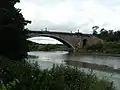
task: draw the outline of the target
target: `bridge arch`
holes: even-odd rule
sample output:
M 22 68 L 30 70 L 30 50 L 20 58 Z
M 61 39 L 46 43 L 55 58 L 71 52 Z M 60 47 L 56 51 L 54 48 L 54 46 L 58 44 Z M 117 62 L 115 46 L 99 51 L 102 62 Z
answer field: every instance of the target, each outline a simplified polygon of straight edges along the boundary
M 52 35 L 46 35 L 42 34 L 38 36 L 33 36 L 30 38 L 35 37 L 40 37 L 40 36 L 52 38 L 59 41 L 68 47 L 69 51 L 73 51 L 74 47 L 67 41 L 66 40 L 56 36 Z

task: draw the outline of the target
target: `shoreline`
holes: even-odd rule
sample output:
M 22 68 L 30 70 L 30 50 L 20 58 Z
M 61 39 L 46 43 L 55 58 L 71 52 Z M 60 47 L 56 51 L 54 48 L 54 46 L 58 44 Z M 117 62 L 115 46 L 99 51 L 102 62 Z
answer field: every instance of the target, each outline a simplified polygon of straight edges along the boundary
M 106 56 L 111 56 L 116 57 L 120 57 L 120 54 L 107 53 L 94 52 L 76 52 L 74 53 L 73 54 L 82 55 L 80 54 L 85 55 L 93 55 Z M 73 53 L 71 53 L 69 53 L 71 54 Z
M 28 54 L 27 58 L 39 58 L 39 56 L 35 55 L 30 55 Z
M 100 55 L 100 56 L 113 56 L 113 57 L 120 57 L 120 54 L 113 54 L 113 53 L 101 53 L 101 52 L 69 52 L 67 50 L 68 54 L 76 54 L 76 55 Z M 36 55 L 28 55 L 28 57 L 39 58 Z M 54 51 L 39 51 L 39 52 L 54 52 L 55 50 Z M 34 52 L 34 51 L 29 51 L 29 52 Z M 57 51 L 57 50 L 56 50 Z M 65 51 L 66 52 L 66 51 Z
M 120 54 L 116 54 L 108 53 L 102 53 L 96 52 L 98 53 L 91 52 L 93 53 L 85 53 L 91 55 L 96 55 L 105 56 L 109 56 L 120 57 Z

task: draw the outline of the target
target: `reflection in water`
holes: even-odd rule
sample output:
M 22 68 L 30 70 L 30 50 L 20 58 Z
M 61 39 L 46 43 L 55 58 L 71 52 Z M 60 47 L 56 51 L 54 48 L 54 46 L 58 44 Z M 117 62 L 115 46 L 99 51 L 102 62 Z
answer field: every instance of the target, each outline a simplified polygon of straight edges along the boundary
M 66 60 L 70 60 L 74 61 L 85 62 L 97 64 L 102 65 L 106 65 L 110 67 L 113 67 L 115 69 L 119 69 L 120 67 L 120 57 L 106 56 L 92 55 L 81 54 L 81 55 L 72 54 L 68 54 L 67 56 L 66 54 Z
M 69 60 L 64 62 L 66 62 L 66 64 L 71 65 L 76 67 L 80 67 L 85 68 L 93 69 L 97 70 L 102 71 L 113 73 L 117 73 L 120 74 L 120 69 L 115 69 L 112 67 L 110 67 L 106 65 L 102 65 L 91 63 L 84 62 L 76 61 Z
M 97 76 L 101 77 L 102 76 L 106 76 L 110 77 L 112 74 L 112 77 L 110 79 L 115 82 L 116 85 L 119 89 L 120 90 L 120 68 L 119 70 L 120 66 L 120 57 L 105 56 L 91 55 L 84 55 L 86 54 L 82 55 L 68 54 L 68 52 L 61 51 L 55 52 L 41 52 L 37 51 L 39 52 L 30 52 L 27 54 L 31 55 L 35 55 L 40 57 L 38 58 L 32 58 L 28 59 L 32 62 L 36 62 L 37 61 L 39 65 L 43 68 L 51 68 L 53 64 L 65 64 L 74 66 L 82 68 L 84 68 L 85 71 L 89 69 L 94 69 L 94 73 L 95 72 Z

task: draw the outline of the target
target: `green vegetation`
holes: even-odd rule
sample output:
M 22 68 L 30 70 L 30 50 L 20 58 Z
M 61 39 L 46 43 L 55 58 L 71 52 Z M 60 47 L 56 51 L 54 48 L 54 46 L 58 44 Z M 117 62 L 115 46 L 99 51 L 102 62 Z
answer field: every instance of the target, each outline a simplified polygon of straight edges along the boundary
M 22 62 L 17 61 L 8 66 L 5 70 L 4 68 L 4 73 L 1 73 L 1 76 L 3 76 L 3 82 L 1 82 L 0 86 L 0 90 L 116 90 L 113 83 L 108 81 L 104 79 L 101 80 L 96 77 L 96 75 L 89 73 L 91 74 L 86 74 L 85 72 L 80 70 L 77 68 L 75 68 L 67 66 L 59 65 L 61 66 L 52 65 L 54 66 L 50 69 L 47 69 L 43 70 L 38 68 L 40 67 L 36 64 L 32 64 L 32 66 L 26 63 L 26 64 Z
M 28 47 L 27 44 L 26 37 L 24 33 L 24 26 L 28 24 L 26 23 L 30 23 L 30 21 L 25 20 L 23 16 L 20 12 L 21 10 L 14 7 L 15 4 L 21 1 L 17 0 L 1 0 L 0 3 L 0 54 L 10 58 L 10 59 L 19 60 L 27 56 Z
M 67 51 L 68 50 L 67 46 L 66 46 L 62 44 L 39 44 L 29 41 L 28 40 L 29 51 Z
M 100 27 L 98 26 L 94 26 L 92 27 L 93 31 L 93 35 L 94 35 L 102 39 L 107 42 L 109 42 L 120 41 L 120 31 L 118 30 L 119 31 L 107 30 L 103 28 L 102 28 L 98 34 L 97 29 Z
M 118 30 L 119 31 L 107 30 L 103 28 L 102 28 L 98 34 L 97 29 L 100 27 L 98 26 L 94 26 L 92 27 L 93 31 L 93 35 L 97 37 L 98 37 L 104 41 L 102 49 L 101 47 L 96 51 L 107 53 L 120 54 L 120 31 Z M 95 49 L 96 47 L 97 46 L 94 46 L 87 48 L 93 50 L 97 50 Z

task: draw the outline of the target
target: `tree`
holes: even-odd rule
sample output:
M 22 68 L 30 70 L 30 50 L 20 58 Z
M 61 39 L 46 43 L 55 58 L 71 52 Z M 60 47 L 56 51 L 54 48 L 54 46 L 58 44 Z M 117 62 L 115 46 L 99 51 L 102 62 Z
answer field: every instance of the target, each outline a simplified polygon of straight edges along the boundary
M 100 35 L 103 36 L 107 36 L 108 35 L 108 31 L 103 28 L 100 30 Z
M 92 29 L 94 30 L 96 30 L 100 27 L 98 26 L 93 26 Z
M 114 35 L 114 34 L 113 30 L 110 30 L 108 31 L 109 35 Z
M 26 20 L 25 20 L 23 16 L 20 12 L 21 10 L 14 7 L 14 6 L 17 2 L 21 2 L 18 0 L 1 0 L 0 3 L 0 55 L 3 55 L 11 59 L 18 60 L 19 60 L 27 56 L 28 47 L 25 34 L 24 33 L 24 26 L 28 24 L 29 23 L 31 22 Z
M 95 30 L 93 30 L 93 35 L 97 35 L 98 32 Z
M 94 26 L 92 27 L 93 31 L 93 35 L 97 35 L 98 32 L 96 30 L 100 27 L 98 26 Z

